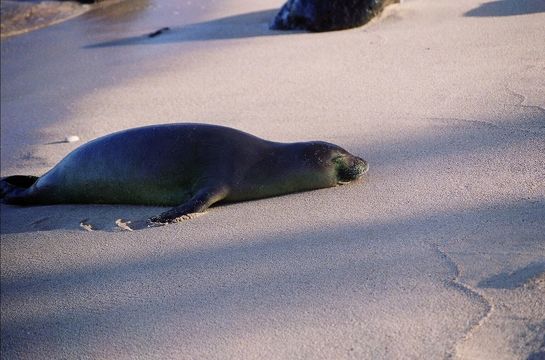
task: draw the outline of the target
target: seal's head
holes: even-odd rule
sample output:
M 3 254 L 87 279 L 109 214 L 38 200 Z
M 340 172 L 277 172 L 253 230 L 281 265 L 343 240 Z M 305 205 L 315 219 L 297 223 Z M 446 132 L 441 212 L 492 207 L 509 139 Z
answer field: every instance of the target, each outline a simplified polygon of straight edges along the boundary
M 252 199 L 310 190 L 332 187 L 350 182 L 361 178 L 368 169 L 368 163 L 360 158 L 351 154 L 337 145 L 319 141 L 305 142 L 282 144 L 275 144 L 268 148 L 261 160 L 253 164 L 246 173 L 244 179 L 236 185 L 244 190 L 235 195 L 231 194 L 231 198 L 242 199 Z
M 367 162 L 361 158 L 353 155 L 339 146 L 324 142 L 315 141 L 307 144 L 307 148 L 305 152 L 305 159 L 314 167 L 320 169 L 322 173 L 327 173 L 331 175 L 334 185 L 345 184 L 361 178 L 367 171 L 369 166 Z

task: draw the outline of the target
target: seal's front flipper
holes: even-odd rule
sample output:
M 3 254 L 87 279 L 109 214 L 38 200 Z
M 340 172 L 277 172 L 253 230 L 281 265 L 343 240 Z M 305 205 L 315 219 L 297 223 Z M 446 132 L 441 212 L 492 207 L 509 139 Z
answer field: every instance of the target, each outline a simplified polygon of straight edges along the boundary
M 223 199 L 227 196 L 228 190 L 224 187 L 210 187 L 199 190 L 189 201 L 149 219 L 152 223 L 171 223 L 186 219 L 192 218 L 191 214 L 203 212 L 211 205 Z

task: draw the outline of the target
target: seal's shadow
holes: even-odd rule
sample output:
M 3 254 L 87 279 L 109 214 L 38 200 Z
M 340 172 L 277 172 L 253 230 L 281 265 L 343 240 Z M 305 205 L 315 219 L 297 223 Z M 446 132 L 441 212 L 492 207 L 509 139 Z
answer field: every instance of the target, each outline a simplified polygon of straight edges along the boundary
M 179 27 L 171 27 L 166 31 L 160 31 L 160 34 L 154 34 L 151 38 L 149 33 L 145 33 L 141 35 L 111 40 L 85 46 L 84 48 L 89 49 L 119 46 L 142 45 L 154 45 L 170 43 L 192 42 L 197 41 L 221 40 L 247 38 L 263 36 L 274 36 L 300 33 L 303 31 L 277 31 L 269 29 L 270 24 L 278 11 L 278 9 L 267 10 L 226 17 Z

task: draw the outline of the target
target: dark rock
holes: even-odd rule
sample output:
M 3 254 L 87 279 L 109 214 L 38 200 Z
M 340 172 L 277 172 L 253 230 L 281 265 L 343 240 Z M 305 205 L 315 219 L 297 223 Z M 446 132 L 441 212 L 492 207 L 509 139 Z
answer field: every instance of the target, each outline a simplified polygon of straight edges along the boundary
M 341 30 L 356 27 L 363 25 L 379 14 L 388 5 L 401 2 L 398 0 L 292 0 L 288 0 L 282 7 L 271 25 L 271 29 L 278 30 L 306 30 L 315 32 Z

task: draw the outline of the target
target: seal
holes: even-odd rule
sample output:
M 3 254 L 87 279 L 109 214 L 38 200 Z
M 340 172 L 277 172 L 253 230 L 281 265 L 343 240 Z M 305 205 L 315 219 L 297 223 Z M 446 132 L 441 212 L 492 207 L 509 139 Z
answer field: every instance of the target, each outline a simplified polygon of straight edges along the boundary
M 400 0 L 288 0 L 279 11 L 270 27 L 272 30 L 305 30 L 316 32 L 330 31 L 347 29 L 363 25 L 382 12 L 387 5 L 400 2 Z
M 268 141 L 238 130 L 221 126 L 201 124 L 180 123 L 141 127 L 110 134 L 91 141 L 77 148 L 41 177 L 18 175 L 6 177 L 0 180 L 0 195 L 5 203 L 24 205 L 74 203 L 159 205 L 175 207 L 148 220 L 162 223 L 175 222 L 188 214 L 202 212 L 214 203 L 244 201 L 315 189 L 337 186 L 361 178 L 368 168 L 366 161 L 349 153 L 337 145 L 319 141 L 291 143 L 283 143 Z

